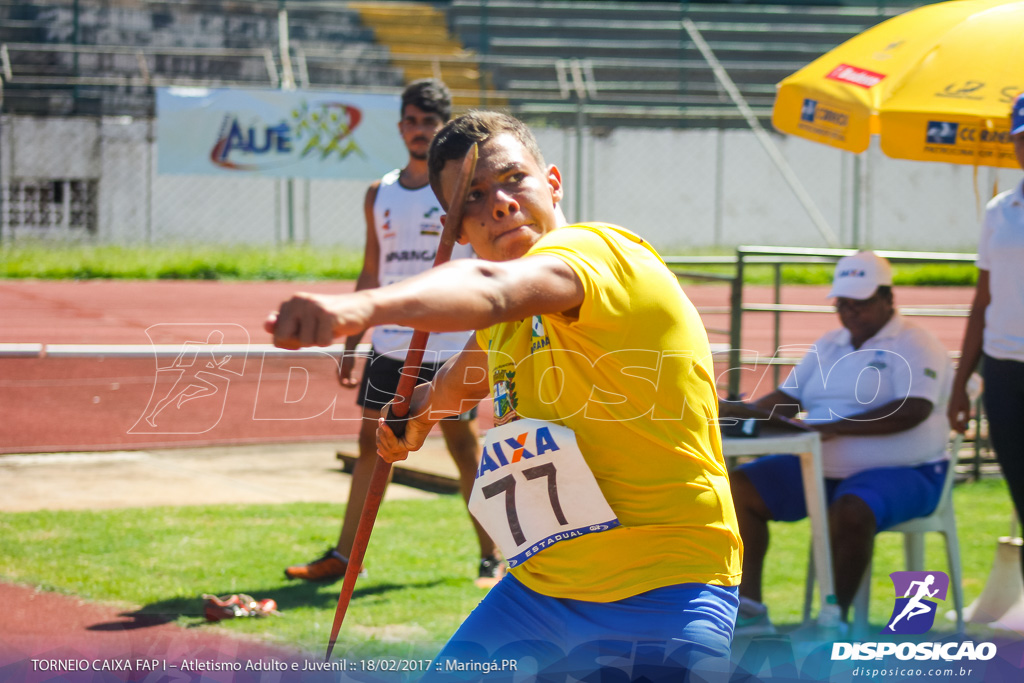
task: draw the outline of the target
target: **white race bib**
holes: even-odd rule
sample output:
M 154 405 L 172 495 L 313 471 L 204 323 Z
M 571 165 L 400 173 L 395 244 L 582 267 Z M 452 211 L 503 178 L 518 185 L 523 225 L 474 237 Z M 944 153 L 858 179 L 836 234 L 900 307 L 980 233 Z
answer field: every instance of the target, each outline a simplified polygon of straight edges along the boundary
M 538 420 L 522 419 L 491 429 L 486 433 L 481 462 L 469 503 L 470 511 L 500 548 L 510 567 L 515 567 L 557 542 L 617 527 L 619 522 L 603 495 L 577 444 L 574 432 L 566 427 Z

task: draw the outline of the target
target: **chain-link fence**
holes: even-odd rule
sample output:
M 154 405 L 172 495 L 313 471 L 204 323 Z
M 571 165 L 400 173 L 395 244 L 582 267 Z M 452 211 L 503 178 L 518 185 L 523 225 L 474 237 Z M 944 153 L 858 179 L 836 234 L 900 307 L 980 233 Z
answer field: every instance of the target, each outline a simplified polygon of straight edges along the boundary
M 295 242 L 360 248 L 364 235 L 362 200 L 368 180 L 240 179 L 209 176 L 163 175 L 157 172 L 154 119 L 7 116 L 0 118 L 0 238 L 7 242 L 29 238 L 80 239 L 111 244 L 269 244 Z M 829 246 L 751 132 L 735 129 L 596 128 L 585 124 L 580 128 L 533 126 L 548 161 L 560 166 L 566 191 L 564 207 L 569 220 L 599 220 L 621 224 L 642 234 L 666 253 L 683 253 L 696 249 L 729 248 L 742 243 L 796 246 Z M 776 142 L 845 246 L 972 251 L 976 240 L 980 205 L 995 185 L 1007 188 L 1019 177 L 1019 172 L 968 167 L 895 161 L 873 148 L 862 159 L 804 141 L 779 137 Z

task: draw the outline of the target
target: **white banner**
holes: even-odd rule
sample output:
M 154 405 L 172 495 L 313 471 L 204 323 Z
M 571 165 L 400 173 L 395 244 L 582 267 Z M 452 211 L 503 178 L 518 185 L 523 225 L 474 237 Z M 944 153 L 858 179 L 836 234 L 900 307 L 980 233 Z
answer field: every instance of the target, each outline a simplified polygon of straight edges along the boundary
M 162 174 L 189 174 L 330 179 L 374 179 L 406 163 L 407 155 L 398 132 L 400 97 L 396 95 L 352 94 L 338 92 L 220 89 L 170 87 L 157 89 L 158 172 Z

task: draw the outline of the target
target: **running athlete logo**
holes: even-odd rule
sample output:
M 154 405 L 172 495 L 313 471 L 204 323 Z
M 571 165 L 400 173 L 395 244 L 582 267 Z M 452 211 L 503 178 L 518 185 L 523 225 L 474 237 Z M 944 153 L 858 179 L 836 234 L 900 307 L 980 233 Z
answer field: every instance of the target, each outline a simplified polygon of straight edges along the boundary
M 883 632 L 910 635 L 924 634 L 932 628 L 937 610 L 936 600 L 945 601 L 949 585 L 949 577 L 943 572 L 923 572 L 905 571 L 890 573 L 897 596 L 892 614 Z
M 145 330 L 153 343 L 157 366 L 151 397 L 142 415 L 128 432 L 136 434 L 200 434 L 212 430 L 221 420 L 226 402 L 229 385 L 233 377 L 241 377 L 244 372 L 248 334 L 244 328 L 235 324 L 208 325 L 196 324 L 156 324 Z M 241 352 L 226 347 L 226 333 L 234 340 L 244 340 Z M 179 344 L 166 344 L 162 342 L 172 339 L 185 339 Z M 175 354 L 172 360 L 166 360 L 171 353 Z

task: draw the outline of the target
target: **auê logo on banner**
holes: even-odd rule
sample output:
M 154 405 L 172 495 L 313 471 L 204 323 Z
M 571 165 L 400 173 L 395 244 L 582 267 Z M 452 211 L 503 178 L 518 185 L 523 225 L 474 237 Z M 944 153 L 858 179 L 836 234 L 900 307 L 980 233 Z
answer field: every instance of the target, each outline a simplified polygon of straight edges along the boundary
M 338 102 L 320 102 L 312 106 L 304 99 L 290 114 L 290 119 L 271 124 L 259 119 L 245 122 L 236 114 L 225 114 L 219 135 L 210 152 L 210 159 L 218 167 L 229 170 L 251 171 L 289 164 L 312 155 L 322 161 L 332 158 L 343 160 L 352 154 L 365 155 L 352 136 L 364 116 L 358 107 Z
M 219 89 L 170 87 L 157 89 L 157 169 L 160 174 L 190 174 L 247 177 L 369 180 L 378 177 L 402 164 L 408 155 L 395 128 L 401 109 L 399 94 L 351 93 L 330 91 L 223 88 Z
M 884 636 L 925 634 L 933 628 L 940 601 L 945 601 L 949 588 L 949 576 L 942 571 L 899 571 L 889 574 L 895 590 L 894 608 L 880 635 Z M 958 641 L 945 642 L 836 642 L 832 646 L 831 660 L 880 660 L 893 655 L 899 660 L 936 661 L 988 661 L 997 654 L 996 644 L 989 642 Z

